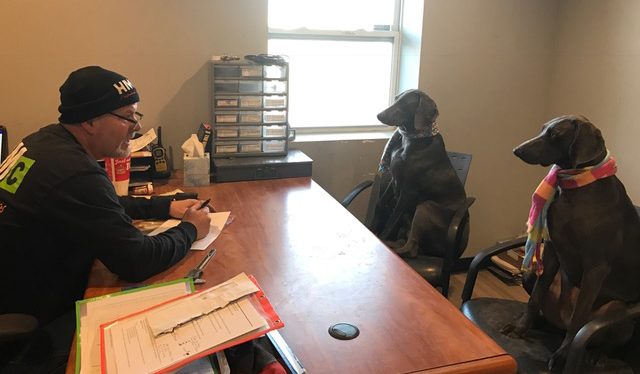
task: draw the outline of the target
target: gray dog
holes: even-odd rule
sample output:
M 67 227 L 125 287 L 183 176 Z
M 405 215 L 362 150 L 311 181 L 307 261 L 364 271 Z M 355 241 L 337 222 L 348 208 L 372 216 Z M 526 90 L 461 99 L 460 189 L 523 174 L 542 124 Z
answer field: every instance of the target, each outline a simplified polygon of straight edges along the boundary
M 615 175 L 615 160 L 610 158 L 600 131 L 583 116 L 563 116 L 552 120 L 545 124 L 541 134 L 514 149 L 514 154 L 529 164 L 547 166 L 556 164 L 545 180 L 550 186 L 546 197 L 541 188 L 536 189 L 537 199 L 548 200 L 546 222 L 549 238 L 545 240 L 542 260 L 543 268 L 530 297 L 527 311 L 520 319 L 504 328 L 503 333 L 521 337 L 530 327 L 534 318 L 541 310 L 546 315 L 559 314 L 560 323 L 566 330 L 566 335 L 560 347 L 549 360 L 549 368 L 559 366 L 564 362 L 570 345 L 579 329 L 596 315 L 624 307 L 626 303 L 640 300 L 640 219 L 620 180 Z M 609 344 L 617 344 L 627 339 L 632 330 L 621 328 L 605 338 Z M 545 311 L 543 306 L 548 305 L 551 296 L 559 298 L 555 304 L 568 306 L 567 311 Z M 557 274 L 561 275 L 562 285 L 560 295 L 550 295 L 549 288 Z
M 426 94 L 418 90 L 408 90 L 396 97 L 395 103 L 385 110 L 378 114 L 378 119 L 386 125 L 398 127 L 385 148 L 380 166 L 382 177 L 381 196 L 372 219 L 368 224 L 371 230 L 401 255 L 411 257 L 417 256 L 420 250 L 426 254 L 440 256 L 444 256 L 446 233 L 447 229 L 456 209 L 464 203 L 466 195 L 462 184 L 449 160 L 442 137 L 438 132 L 435 123 L 438 113 L 437 104 Z

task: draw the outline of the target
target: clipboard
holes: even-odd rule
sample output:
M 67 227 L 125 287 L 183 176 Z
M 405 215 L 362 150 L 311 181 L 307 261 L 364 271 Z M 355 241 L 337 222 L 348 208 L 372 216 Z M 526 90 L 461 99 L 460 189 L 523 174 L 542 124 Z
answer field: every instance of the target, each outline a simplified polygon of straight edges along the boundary
M 99 345 L 94 344 L 94 339 L 99 339 L 100 325 L 106 322 L 132 313 L 142 307 L 146 308 L 179 296 L 191 294 L 196 290 L 192 278 L 183 278 L 167 282 L 146 286 L 133 288 L 93 298 L 75 301 L 76 319 L 76 341 L 75 374 L 100 372 L 100 365 Z M 94 313 L 93 309 L 99 309 L 99 313 Z
M 193 361 L 233 346 L 252 340 L 265 334 L 270 331 L 285 327 L 254 277 L 242 273 L 226 282 L 190 295 L 182 296 L 104 324 L 100 328 L 101 374 L 130 372 L 141 373 L 165 373 L 179 368 Z M 251 292 L 234 299 L 227 299 L 225 304 L 202 314 L 202 310 L 192 307 L 218 303 L 222 294 L 232 294 L 226 291 L 231 288 L 236 280 L 243 285 L 251 284 Z M 195 317 L 188 316 L 183 320 L 180 315 L 172 314 L 168 320 L 166 315 L 177 312 L 186 311 Z M 242 321 L 236 325 L 237 320 Z

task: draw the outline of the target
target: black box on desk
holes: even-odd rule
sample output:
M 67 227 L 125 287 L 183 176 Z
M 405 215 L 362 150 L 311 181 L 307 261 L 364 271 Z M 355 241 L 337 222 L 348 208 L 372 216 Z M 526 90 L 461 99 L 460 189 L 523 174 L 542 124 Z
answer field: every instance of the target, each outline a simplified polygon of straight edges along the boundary
M 130 179 L 131 183 L 135 183 L 150 182 L 153 180 L 153 166 L 154 160 L 150 151 L 139 151 L 131 153 L 131 162 Z
M 225 182 L 282 178 L 301 177 L 310 177 L 312 174 L 312 160 L 300 150 L 289 150 L 288 154 L 283 156 L 269 157 L 252 157 L 220 158 L 212 159 L 212 165 L 213 175 L 215 182 Z

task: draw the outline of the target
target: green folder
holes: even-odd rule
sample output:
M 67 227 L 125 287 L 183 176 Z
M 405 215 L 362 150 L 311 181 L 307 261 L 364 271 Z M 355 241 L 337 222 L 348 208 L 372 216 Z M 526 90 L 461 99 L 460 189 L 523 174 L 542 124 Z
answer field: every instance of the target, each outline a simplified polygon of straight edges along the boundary
M 172 281 L 129 289 L 93 298 L 76 301 L 75 307 L 76 311 L 76 350 L 75 373 L 79 374 L 81 369 L 81 340 L 82 338 L 81 333 L 82 327 L 81 320 L 82 320 L 90 317 L 83 315 L 90 304 L 97 302 L 108 306 L 101 308 L 101 313 L 109 314 L 96 323 L 94 321 L 96 331 L 95 334 L 99 334 L 99 325 L 124 316 L 145 308 L 153 306 L 175 297 L 194 292 L 195 288 L 192 278 L 182 278 Z M 180 287 L 176 288 L 178 284 L 184 284 L 184 293 Z M 162 293 L 162 288 L 168 290 L 167 294 Z M 108 307 L 119 310 L 107 311 Z M 117 301 L 111 304 L 110 301 Z M 119 307 L 114 306 L 117 303 Z M 121 300 L 114 300 L 117 298 Z

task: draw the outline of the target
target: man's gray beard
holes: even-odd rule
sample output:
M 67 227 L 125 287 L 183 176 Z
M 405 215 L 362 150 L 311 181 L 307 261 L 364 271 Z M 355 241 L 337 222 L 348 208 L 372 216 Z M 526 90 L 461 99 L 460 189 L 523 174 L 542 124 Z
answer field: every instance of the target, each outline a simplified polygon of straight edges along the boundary
M 124 158 L 130 155 L 131 153 L 131 146 L 129 145 L 126 150 L 122 150 L 119 148 L 113 153 L 115 154 L 110 157 L 114 158 Z

